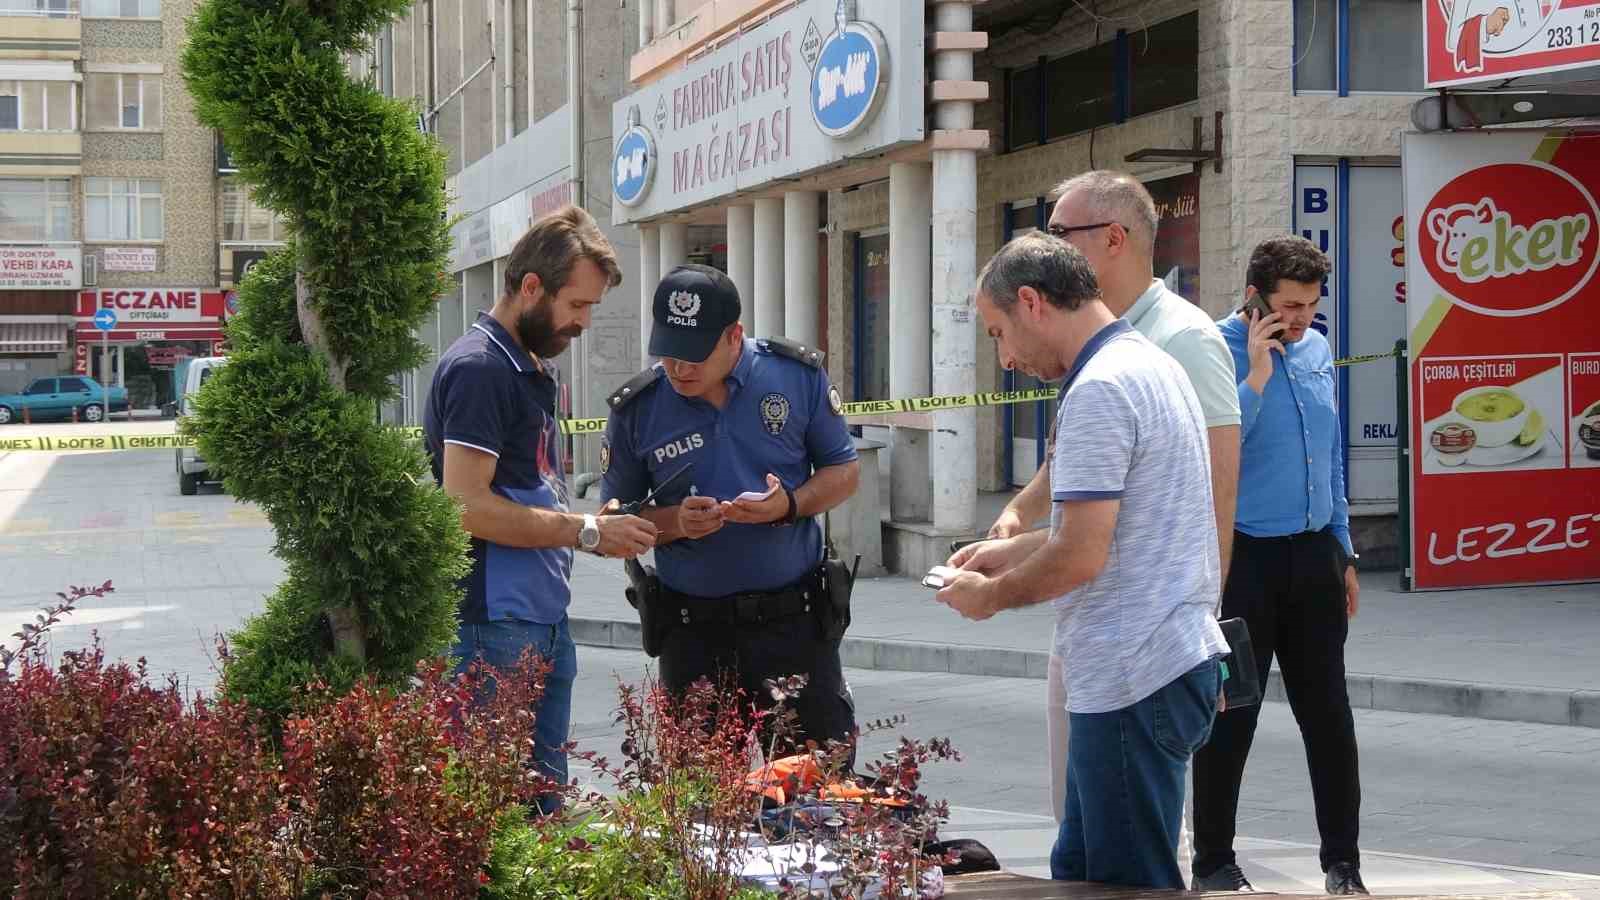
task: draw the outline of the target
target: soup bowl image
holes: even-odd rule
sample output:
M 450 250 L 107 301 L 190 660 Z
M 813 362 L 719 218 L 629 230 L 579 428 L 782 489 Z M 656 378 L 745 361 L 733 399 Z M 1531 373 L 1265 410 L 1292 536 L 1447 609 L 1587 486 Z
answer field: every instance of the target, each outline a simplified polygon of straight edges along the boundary
M 1514 440 L 1522 433 L 1533 410 L 1516 392 L 1507 387 L 1487 386 L 1469 389 L 1458 395 L 1451 406 L 1455 414 L 1470 423 L 1476 435 L 1476 446 L 1489 447 L 1503 446 Z

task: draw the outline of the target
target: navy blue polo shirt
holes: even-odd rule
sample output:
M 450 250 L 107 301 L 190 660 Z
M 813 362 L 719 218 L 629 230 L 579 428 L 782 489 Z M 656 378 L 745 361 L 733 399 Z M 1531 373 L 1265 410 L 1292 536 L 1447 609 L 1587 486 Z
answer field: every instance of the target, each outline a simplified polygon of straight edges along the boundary
M 442 485 L 444 445 L 452 443 L 494 455 L 497 461 L 491 487 L 494 493 L 520 504 L 565 512 L 569 506 L 562 441 L 557 418 L 558 372 L 552 364 L 534 361 L 492 316 L 480 312 L 476 322 L 441 355 L 424 413 L 424 434 L 435 480 Z M 472 570 L 463 581 L 462 619 L 474 623 L 508 620 L 554 625 L 565 616 L 570 599 L 571 548 L 511 548 L 474 537 L 471 543 Z
M 731 501 L 744 491 L 766 491 L 766 474 L 771 471 L 792 491 L 805 483 L 816 469 L 851 462 L 857 455 L 844 418 L 831 406 L 829 381 L 822 369 L 770 352 L 747 338 L 738 362 L 726 380 L 729 396 L 722 410 L 703 400 L 682 397 L 671 386 L 658 364 L 655 382 L 610 416 L 607 426 L 602 498 L 636 501 L 687 465 L 691 471 L 655 500 L 661 506 L 674 506 L 693 493 Z M 697 540 L 680 540 L 655 549 L 656 569 L 664 584 L 678 593 L 709 598 L 744 592 L 776 590 L 791 585 L 822 561 L 822 533 L 816 518 L 805 518 L 790 526 L 726 524 L 717 532 Z

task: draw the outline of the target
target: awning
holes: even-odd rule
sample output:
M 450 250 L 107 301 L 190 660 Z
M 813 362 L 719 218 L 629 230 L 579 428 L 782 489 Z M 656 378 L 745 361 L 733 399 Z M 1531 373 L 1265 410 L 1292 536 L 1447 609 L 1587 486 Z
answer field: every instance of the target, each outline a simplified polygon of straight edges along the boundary
M 67 351 L 68 326 L 61 324 L 37 323 L 14 323 L 0 322 L 0 353 L 51 353 Z

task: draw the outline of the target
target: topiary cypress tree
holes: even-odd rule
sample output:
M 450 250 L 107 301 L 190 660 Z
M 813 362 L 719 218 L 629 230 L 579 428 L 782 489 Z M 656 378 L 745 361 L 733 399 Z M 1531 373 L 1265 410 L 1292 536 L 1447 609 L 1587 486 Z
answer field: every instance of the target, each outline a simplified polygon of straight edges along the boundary
M 287 563 L 287 579 L 231 642 L 234 655 L 223 690 L 280 716 L 293 706 L 296 688 L 316 678 L 342 688 L 364 672 L 401 682 L 419 659 L 446 651 L 455 636 L 457 581 L 467 570 L 465 536 L 455 504 L 429 481 L 422 448 L 403 433 L 376 425 L 377 405 L 395 394 L 389 376 L 421 364 L 429 351 L 412 335 L 442 289 L 448 246 L 443 153 L 431 137 L 416 130 L 417 109 L 347 77 L 346 54 L 368 50 L 370 34 L 406 11 L 412 0 L 203 0 L 192 19 L 181 66 L 201 123 L 219 130 L 256 202 L 281 215 L 294 239 L 253 268 L 239 289 L 240 313 L 226 326 L 231 359 L 200 391 L 185 427 L 236 497 L 260 504 L 276 532 L 275 552 Z

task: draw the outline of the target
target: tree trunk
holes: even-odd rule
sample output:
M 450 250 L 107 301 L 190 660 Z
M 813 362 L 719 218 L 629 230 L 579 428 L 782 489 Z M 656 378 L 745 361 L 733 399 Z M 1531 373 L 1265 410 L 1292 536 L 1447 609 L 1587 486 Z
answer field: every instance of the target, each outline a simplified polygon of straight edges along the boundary
M 311 290 L 302 267 L 296 274 L 296 299 L 297 315 L 303 336 L 308 346 L 325 360 L 330 382 L 335 391 L 343 393 L 345 389 L 347 361 L 335 357 L 327 344 L 321 321 L 311 303 Z M 326 613 L 333 636 L 336 654 L 347 656 L 364 665 L 366 660 L 366 636 L 359 612 L 354 604 L 327 609 Z

